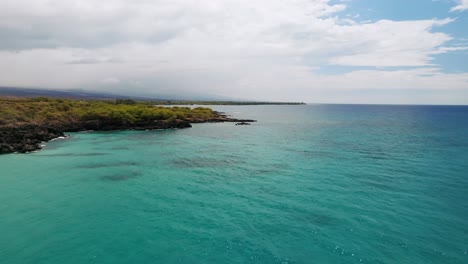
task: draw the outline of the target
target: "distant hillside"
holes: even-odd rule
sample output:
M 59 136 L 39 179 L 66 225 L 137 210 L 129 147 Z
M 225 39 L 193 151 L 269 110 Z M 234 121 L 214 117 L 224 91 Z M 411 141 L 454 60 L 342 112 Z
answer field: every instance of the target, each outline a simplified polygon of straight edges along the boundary
M 230 99 L 222 100 L 214 100 L 206 99 L 194 100 L 190 99 L 184 100 L 176 97 L 172 98 L 168 97 L 164 98 L 159 98 L 151 97 L 122 95 L 100 92 L 73 90 L 57 90 L 30 88 L 4 87 L 0 87 L 0 97 L 13 97 L 28 98 L 43 97 L 69 99 L 89 99 L 102 100 L 131 99 L 141 101 L 150 101 L 154 104 L 163 105 L 299 105 L 305 103 L 299 102 L 275 102 L 253 101 L 229 100 Z
M 111 94 L 99 92 L 94 92 L 74 90 L 61 90 L 39 89 L 8 87 L 0 87 L 0 96 L 25 97 L 45 97 L 58 98 L 81 99 L 128 99 L 126 98 L 141 100 L 165 100 L 167 99 L 155 98 L 149 98 L 133 96 L 128 96 Z

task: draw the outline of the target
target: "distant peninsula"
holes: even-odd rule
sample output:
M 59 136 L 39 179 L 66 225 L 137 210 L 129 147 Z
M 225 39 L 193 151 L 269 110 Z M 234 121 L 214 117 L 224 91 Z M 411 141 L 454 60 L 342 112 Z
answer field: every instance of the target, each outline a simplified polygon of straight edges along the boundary
M 103 100 L 87 100 L 52 98 L 45 97 L 29 98 L 0 97 L 0 154 L 17 152 L 24 153 L 41 149 L 41 143 L 56 138 L 65 136 L 65 132 L 91 131 L 134 130 L 145 130 L 179 128 L 186 128 L 191 127 L 191 123 L 220 122 L 235 122 L 242 125 L 256 120 L 230 118 L 224 114 L 205 107 L 197 107 L 193 108 L 173 106 L 174 107 L 157 106 L 151 101 L 138 101 L 131 99 Z

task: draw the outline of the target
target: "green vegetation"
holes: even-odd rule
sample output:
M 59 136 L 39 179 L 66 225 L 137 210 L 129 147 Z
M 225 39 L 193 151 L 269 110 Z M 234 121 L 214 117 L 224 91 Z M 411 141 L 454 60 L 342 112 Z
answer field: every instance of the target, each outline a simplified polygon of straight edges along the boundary
M 119 99 L 114 101 L 108 100 L 89 100 L 55 99 L 43 97 L 33 98 L 0 98 L 0 126 L 25 123 L 46 124 L 59 122 L 60 123 L 70 123 L 83 122 L 97 120 L 131 125 L 161 120 L 207 120 L 221 117 L 218 113 L 208 108 L 202 107 L 198 107 L 193 109 L 186 107 L 172 107 L 154 106 L 148 102 L 141 102 L 129 99 Z

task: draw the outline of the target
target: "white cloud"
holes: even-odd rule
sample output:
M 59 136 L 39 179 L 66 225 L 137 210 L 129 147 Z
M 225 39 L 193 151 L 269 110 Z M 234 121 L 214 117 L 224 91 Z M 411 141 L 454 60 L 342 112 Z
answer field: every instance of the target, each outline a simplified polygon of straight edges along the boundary
M 347 29 L 344 36 L 346 40 L 359 45 L 357 49 L 348 48 L 347 52 L 331 59 L 332 64 L 355 66 L 425 66 L 431 64 L 432 56 L 438 50 L 443 50 L 437 48 L 453 38 L 446 34 L 440 33 L 434 33 L 430 31 L 434 26 L 444 25 L 453 21 L 448 18 L 443 20 L 402 21 L 395 21 L 383 20 L 373 23 L 357 25 Z
M 110 78 L 106 78 L 100 81 L 103 83 L 106 84 L 115 84 L 120 83 L 120 80 L 118 78 L 108 77 Z
M 457 11 L 463 11 L 468 9 L 468 0 L 457 0 L 458 3 L 459 4 L 451 9 L 452 12 Z
M 320 92 L 326 90 L 383 88 L 390 89 L 401 88 L 464 89 L 468 87 L 466 74 L 445 74 L 434 67 L 433 55 L 467 49 L 448 46 L 451 36 L 437 31 L 439 27 L 455 21 L 451 19 L 437 19 L 406 21 L 383 20 L 372 22 L 362 22 L 345 15 L 347 1 L 332 5 L 328 0 L 298 0 L 285 2 L 280 0 L 232 0 L 216 1 L 156 0 L 127 1 L 121 0 L 81 1 L 49 0 L 5 0 L 0 3 L 0 85 L 60 88 L 132 89 L 136 92 L 149 93 L 187 91 L 257 99 L 291 99 L 312 98 Z M 329 65 L 346 66 L 394 67 L 432 67 L 429 74 L 427 69 L 356 71 L 339 75 L 322 75 L 317 69 Z

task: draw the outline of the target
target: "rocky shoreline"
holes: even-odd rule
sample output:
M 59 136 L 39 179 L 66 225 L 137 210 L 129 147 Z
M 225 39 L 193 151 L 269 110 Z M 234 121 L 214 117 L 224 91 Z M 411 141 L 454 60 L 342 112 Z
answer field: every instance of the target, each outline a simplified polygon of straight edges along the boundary
M 65 132 L 94 131 L 140 130 L 171 129 L 179 129 L 192 127 L 191 123 L 210 123 L 229 122 L 242 123 L 255 122 L 255 120 L 245 119 L 238 119 L 230 118 L 220 112 L 217 117 L 208 119 L 194 118 L 167 120 L 156 120 L 131 124 L 123 122 L 117 122 L 110 120 L 95 120 L 83 122 L 76 122 L 70 123 L 55 121 L 43 124 L 27 123 L 0 126 L 0 154 L 4 154 L 17 152 L 22 153 L 27 153 L 41 149 L 41 144 L 56 138 L 65 137 Z

